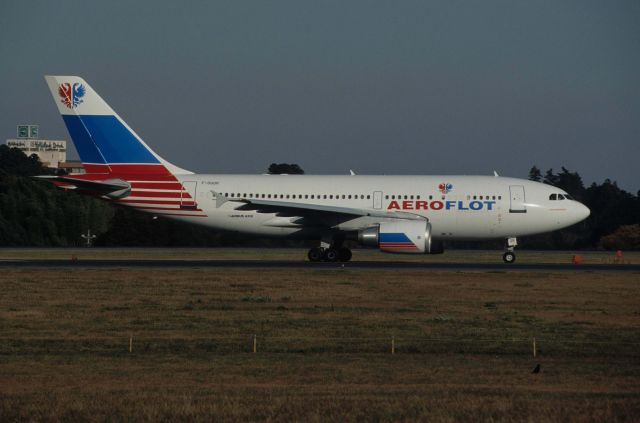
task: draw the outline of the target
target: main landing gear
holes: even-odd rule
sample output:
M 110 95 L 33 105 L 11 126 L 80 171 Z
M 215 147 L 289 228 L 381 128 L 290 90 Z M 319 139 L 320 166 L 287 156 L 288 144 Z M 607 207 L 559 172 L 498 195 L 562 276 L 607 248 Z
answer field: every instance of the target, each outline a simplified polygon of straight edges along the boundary
M 352 259 L 352 253 L 350 249 L 343 246 L 344 238 L 332 233 L 327 233 L 322 235 L 320 242 L 320 246 L 318 247 L 311 248 L 308 253 L 308 259 L 312 262 L 346 262 Z
M 503 255 L 503 261 L 508 264 L 515 262 L 516 258 L 516 256 L 514 252 L 514 250 L 517 245 L 517 240 L 514 236 L 513 238 L 507 238 L 506 248 L 507 250 Z
M 345 262 L 349 261 L 352 257 L 352 253 L 350 249 L 345 247 L 333 247 L 325 248 L 319 247 L 315 247 L 310 249 L 308 253 L 308 257 L 309 261 L 314 262 L 319 262 L 323 261 L 330 262 Z

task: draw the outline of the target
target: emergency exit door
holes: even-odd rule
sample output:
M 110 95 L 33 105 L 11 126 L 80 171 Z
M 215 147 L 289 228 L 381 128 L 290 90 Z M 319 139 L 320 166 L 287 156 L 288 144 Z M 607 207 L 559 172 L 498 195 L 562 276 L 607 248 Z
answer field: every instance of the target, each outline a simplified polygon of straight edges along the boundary
M 382 207 L 382 192 L 380 191 L 375 191 L 373 194 L 373 208 L 376 209 L 381 209 Z

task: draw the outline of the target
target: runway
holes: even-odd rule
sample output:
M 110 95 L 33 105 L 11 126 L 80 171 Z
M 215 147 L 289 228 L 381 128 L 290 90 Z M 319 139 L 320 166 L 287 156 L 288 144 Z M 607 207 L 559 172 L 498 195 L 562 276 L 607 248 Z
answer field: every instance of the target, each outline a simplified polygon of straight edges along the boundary
M 27 259 L 23 260 L 0 260 L 0 268 L 151 268 L 233 268 L 256 269 L 334 269 L 401 270 L 494 271 L 528 271 L 569 272 L 640 272 L 640 264 L 576 264 L 530 263 L 519 263 L 507 264 L 498 262 L 492 263 L 412 262 L 388 261 L 356 261 L 344 263 L 313 263 L 305 261 L 287 260 L 146 260 L 142 259 L 118 260 L 84 259 L 80 260 L 58 259 Z

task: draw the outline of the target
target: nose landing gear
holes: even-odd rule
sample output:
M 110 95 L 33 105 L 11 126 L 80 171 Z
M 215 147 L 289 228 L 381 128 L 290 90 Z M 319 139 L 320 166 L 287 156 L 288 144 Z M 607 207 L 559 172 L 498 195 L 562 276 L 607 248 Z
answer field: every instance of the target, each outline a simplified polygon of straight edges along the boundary
M 517 245 L 517 238 L 513 237 L 511 238 L 507 238 L 506 247 L 507 251 L 503 254 L 503 261 L 508 264 L 515 262 L 516 258 L 516 256 L 514 252 L 514 250 Z
M 508 251 L 503 254 L 503 261 L 506 263 L 513 263 L 516 259 L 514 252 L 510 251 Z

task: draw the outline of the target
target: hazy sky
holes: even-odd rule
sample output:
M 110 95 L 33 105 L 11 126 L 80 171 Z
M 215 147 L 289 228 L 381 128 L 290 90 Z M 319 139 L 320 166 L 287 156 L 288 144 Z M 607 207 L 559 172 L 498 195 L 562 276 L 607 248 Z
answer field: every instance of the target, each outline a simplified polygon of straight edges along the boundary
M 263 173 L 271 162 L 296 162 L 309 173 L 403 174 L 491 174 L 494 168 L 503 175 L 525 177 L 533 164 L 545 170 L 562 166 L 580 172 L 586 184 L 609 177 L 634 194 L 640 187 L 640 1 L 563 1 L 298 1 L 53 1 L 5 0 L 0 3 L 0 76 L 3 82 L 0 100 L 0 142 L 15 135 L 16 123 L 38 123 L 42 137 L 69 138 L 46 86 L 43 74 L 81 75 L 157 153 L 177 165 L 201 173 Z

